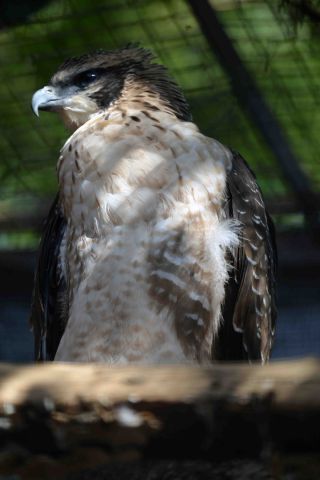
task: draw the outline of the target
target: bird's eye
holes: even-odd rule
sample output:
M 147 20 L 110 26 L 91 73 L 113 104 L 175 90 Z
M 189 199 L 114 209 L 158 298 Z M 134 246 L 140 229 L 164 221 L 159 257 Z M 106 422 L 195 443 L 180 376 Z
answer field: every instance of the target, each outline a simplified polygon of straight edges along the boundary
M 88 72 L 85 74 L 85 78 L 89 80 L 95 79 L 97 75 L 96 74 L 95 72 Z
M 79 73 L 73 80 L 73 83 L 77 86 L 81 88 L 85 87 L 96 80 L 101 75 L 102 71 L 102 69 L 93 69 L 95 70 L 90 70 Z

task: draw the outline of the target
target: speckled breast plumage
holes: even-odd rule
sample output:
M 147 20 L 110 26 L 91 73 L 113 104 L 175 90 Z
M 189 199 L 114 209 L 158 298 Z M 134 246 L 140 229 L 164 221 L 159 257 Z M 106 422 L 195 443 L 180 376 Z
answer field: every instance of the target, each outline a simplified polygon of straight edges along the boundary
M 141 108 L 134 91 L 121 106 L 116 104 L 108 113 L 98 113 L 76 131 L 65 144 L 58 163 L 61 203 L 68 223 L 60 256 L 66 259 L 67 276 L 69 280 L 69 320 L 56 355 L 56 360 L 99 361 L 109 363 L 146 362 L 188 362 L 210 360 L 213 339 L 219 325 L 227 272 L 226 252 L 237 244 L 236 226 L 220 220 L 220 209 L 224 196 L 226 174 L 231 162 L 231 153 L 216 141 L 201 135 L 194 124 L 181 121 L 167 111 L 158 109 L 154 99 L 143 99 L 143 104 L 149 103 L 153 108 Z

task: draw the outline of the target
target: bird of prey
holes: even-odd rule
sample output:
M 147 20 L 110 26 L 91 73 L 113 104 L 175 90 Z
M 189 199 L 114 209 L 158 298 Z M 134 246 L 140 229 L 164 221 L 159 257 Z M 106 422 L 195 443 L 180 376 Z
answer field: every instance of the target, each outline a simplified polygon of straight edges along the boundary
M 188 105 L 179 87 L 169 76 L 165 67 L 156 63 L 150 52 L 138 46 L 128 46 L 114 51 L 100 51 L 69 59 L 55 73 L 48 84 L 33 95 L 32 106 L 36 115 L 41 110 L 57 112 L 72 133 L 61 150 L 57 165 L 59 192 L 48 216 L 41 242 L 35 279 L 31 320 L 34 332 L 36 359 L 43 360 L 101 362 L 108 364 L 146 363 L 207 363 L 217 360 L 244 360 L 266 362 L 269 357 L 275 324 L 275 279 L 276 257 L 273 228 L 254 175 L 242 157 L 217 141 L 202 134 L 192 120 Z

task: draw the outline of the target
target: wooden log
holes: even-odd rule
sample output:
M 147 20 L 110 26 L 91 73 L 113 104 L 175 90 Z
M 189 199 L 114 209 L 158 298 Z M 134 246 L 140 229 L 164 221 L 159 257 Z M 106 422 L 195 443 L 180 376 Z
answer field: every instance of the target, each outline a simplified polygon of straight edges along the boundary
M 109 367 L 95 364 L 43 364 L 27 366 L 0 365 L 0 444 L 7 456 L 0 458 L 0 473 L 8 473 L 8 455 L 12 454 L 12 445 L 23 459 L 29 451 L 37 458 L 68 459 L 79 468 L 117 460 L 126 461 L 137 459 L 194 459 L 213 462 L 245 456 L 253 457 L 272 452 L 315 452 L 320 450 L 320 360 L 308 359 L 301 361 L 272 363 L 266 366 L 235 364 L 218 364 L 208 367 L 186 366 L 124 366 Z M 32 476 L 23 478 L 38 478 L 33 469 Z M 39 478 L 51 478 L 43 475 Z

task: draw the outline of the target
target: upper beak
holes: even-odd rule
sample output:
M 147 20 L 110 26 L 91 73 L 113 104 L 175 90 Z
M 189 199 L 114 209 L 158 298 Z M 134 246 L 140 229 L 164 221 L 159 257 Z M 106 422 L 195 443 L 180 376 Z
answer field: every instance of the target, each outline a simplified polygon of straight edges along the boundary
M 39 110 L 55 110 L 64 106 L 65 102 L 63 98 L 59 97 L 59 96 L 53 87 L 49 86 L 46 86 L 41 89 L 35 92 L 32 98 L 32 109 L 35 114 L 39 117 Z

